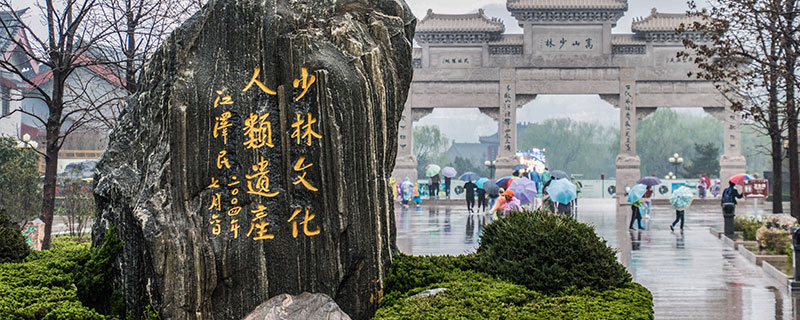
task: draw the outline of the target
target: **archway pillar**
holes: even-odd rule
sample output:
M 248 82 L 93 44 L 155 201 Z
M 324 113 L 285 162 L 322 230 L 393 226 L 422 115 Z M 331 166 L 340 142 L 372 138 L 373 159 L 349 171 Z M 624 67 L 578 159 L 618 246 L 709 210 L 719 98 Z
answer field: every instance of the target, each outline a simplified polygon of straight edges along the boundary
M 618 103 L 620 114 L 620 149 L 619 154 L 616 160 L 616 179 L 617 201 L 621 204 L 626 202 L 625 192 L 626 188 L 634 186 L 640 177 L 640 159 L 636 150 L 636 129 L 638 120 L 636 94 L 637 90 L 636 85 L 636 68 L 620 68 L 620 91 Z
M 500 70 L 499 97 L 499 112 L 498 116 L 499 128 L 499 137 L 498 156 L 496 160 L 496 176 L 501 176 L 510 175 L 513 171 L 513 167 L 520 163 L 516 157 L 517 145 L 517 110 L 516 87 L 516 70 L 512 68 Z
M 398 126 L 398 145 L 396 161 L 392 176 L 400 182 L 406 177 L 410 178 L 413 182 L 417 180 L 417 161 L 414 155 L 413 150 L 414 139 L 413 134 L 413 129 L 414 115 L 412 109 L 412 102 L 413 94 L 409 94 L 404 107 Z
M 704 108 L 705 111 L 723 123 L 723 135 L 724 151 L 720 159 L 720 179 L 724 184 L 731 176 L 746 172 L 746 160 L 742 153 L 741 130 L 741 120 L 737 114 L 732 110 L 730 106 L 723 107 L 711 108 Z

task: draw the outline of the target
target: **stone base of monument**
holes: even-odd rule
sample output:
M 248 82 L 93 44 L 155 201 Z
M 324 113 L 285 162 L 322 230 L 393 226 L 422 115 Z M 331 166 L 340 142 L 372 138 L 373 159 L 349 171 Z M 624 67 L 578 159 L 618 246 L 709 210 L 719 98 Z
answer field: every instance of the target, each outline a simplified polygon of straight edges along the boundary
M 398 182 L 402 182 L 407 176 L 411 181 L 418 181 L 417 166 L 417 161 L 411 156 L 403 158 L 398 158 L 391 176 L 395 178 Z
M 318 293 L 314 294 L 306 292 L 296 296 L 286 294 L 282 294 L 274 297 L 260 305 L 248 315 L 243 320 L 288 320 L 293 319 L 316 320 L 350 320 L 351 318 L 339 308 L 339 306 L 327 295 Z

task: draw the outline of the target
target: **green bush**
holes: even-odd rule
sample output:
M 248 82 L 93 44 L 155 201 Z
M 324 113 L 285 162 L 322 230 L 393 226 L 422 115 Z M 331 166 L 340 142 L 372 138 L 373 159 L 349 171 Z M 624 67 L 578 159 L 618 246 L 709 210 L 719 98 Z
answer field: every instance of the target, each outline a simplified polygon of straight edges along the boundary
M 8 217 L 4 212 L 0 212 L 0 263 L 13 262 L 17 262 L 21 261 L 30 253 L 30 249 L 20 231 L 13 226 Z
M 653 319 L 652 297 L 647 289 L 635 283 L 629 283 L 621 288 L 598 292 L 588 289 L 567 289 L 563 296 L 548 296 L 538 293 L 523 286 L 504 281 L 485 273 L 460 269 L 469 265 L 474 256 L 444 257 L 412 257 L 402 255 L 393 261 L 387 281 L 392 280 L 408 279 L 396 273 L 412 269 L 425 276 L 426 281 L 414 281 L 415 285 L 422 285 L 401 294 L 396 291 L 389 291 L 374 319 Z M 435 296 L 407 299 L 408 297 L 425 290 L 439 287 L 448 288 Z M 394 267 L 398 262 L 402 267 Z M 406 286 L 394 286 L 401 289 Z
M 60 237 L 54 239 L 50 250 L 32 252 L 22 263 L 0 263 L 0 315 L 5 319 L 105 319 L 104 310 L 111 301 L 110 280 L 111 260 L 121 247 L 120 240 L 112 233 L 100 248 L 91 249 L 89 243 L 77 243 L 68 238 Z M 124 312 L 113 315 L 124 315 Z
M 516 212 L 485 227 L 478 252 L 478 265 L 480 270 L 516 284 L 524 285 L 530 289 L 547 294 L 553 294 L 570 287 L 582 288 L 587 287 L 599 291 L 622 287 L 631 281 L 631 276 L 623 266 L 617 262 L 614 250 L 608 247 L 595 233 L 592 227 L 565 216 L 548 214 L 542 211 Z
M 734 217 L 734 231 L 739 231 L 743 233 L 743 240 L 748 241 L 756 241 L 756 232 L 763 224 L 764 217 Z
M 785 250 L 787 246 L 791 246 L 791 234 L 788 232 L 769 232 L 763 234 L 762 238 L 759 244 L 759 248 L 764 251 L 770 254 L 775 255 L 784 254 Z

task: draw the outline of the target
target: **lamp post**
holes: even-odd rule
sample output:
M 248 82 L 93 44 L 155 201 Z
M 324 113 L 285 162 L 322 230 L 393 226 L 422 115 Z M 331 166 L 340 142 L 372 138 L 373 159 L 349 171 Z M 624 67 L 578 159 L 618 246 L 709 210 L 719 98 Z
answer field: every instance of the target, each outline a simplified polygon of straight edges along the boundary
M 676 178 L 677 176 L 678 168 L 684 161 L 684 159 L 677 153 L 676 152 L 673 156 L 668 159 L 669 162 L 673 167 Z
M 488 160 L 484 162 L 485 166 L 490 170 L 490 178 L 493 179 L 494 179 L 495 172 L 496 168 L 496 161 L 490 161 Z
M 677 179 L 676 175 L 672 172 L 669 172 L 665 177 L 666 180 L 673 180 Z

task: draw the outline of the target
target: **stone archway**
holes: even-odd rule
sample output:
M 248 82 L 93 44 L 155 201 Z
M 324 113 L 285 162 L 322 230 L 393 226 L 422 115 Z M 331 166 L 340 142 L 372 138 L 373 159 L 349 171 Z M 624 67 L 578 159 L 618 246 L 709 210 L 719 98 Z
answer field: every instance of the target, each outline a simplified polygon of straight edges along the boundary
M 497 161 L 498 175 L 507 174 L 516 163 L 517 109 L 540 94 L 596 94 L 620 110 L 620 142 L 616 176 L 618 191 L 635 184 L 640 175 L 640 160 L 636 151 L 636 126 L 638 121 L 659 108 L 701 107 L 725 123 L 725 152 L 721 158 L 722 176 L 743 171 L 745 166 L 740 147 L 739 119 L 729 109 L 729 105 L 712 83 L 687 77 L 687 72 L 696 71 L 693 58 L 677 58 L 677 52 L 684 51 L 682 40 L 687 37 L 697 41 L 703 40 L 703 34 L 689 30 L 679 35 L 674 31 L 682 24 L 690 25 L 696 20 L 683 14 L 664 14 L 654 10 L 648 17 L 636 19 L 632 26 L 633 34 L 612 34 L 611 30 L 628 8 L 626 0 L 601 1 L 587 0 L 580 6 L 553 6 L 517 0 L 507 0 L 507 7 L 524 30 L 524 34 L 505 34 L 504 22 L 486 16 L 482 10 L 472 14 L 453 15 L 430 12 L 418 23 L 416 41 L 421 46 L 414 51 L 415 74 L 400 129 L 399 150 L 394 176 L 398 177 L 416 167 L 413 150 L 413 116 L 417 109 L 444 107 L 475 107 L 499 122 L 500 144 Z

